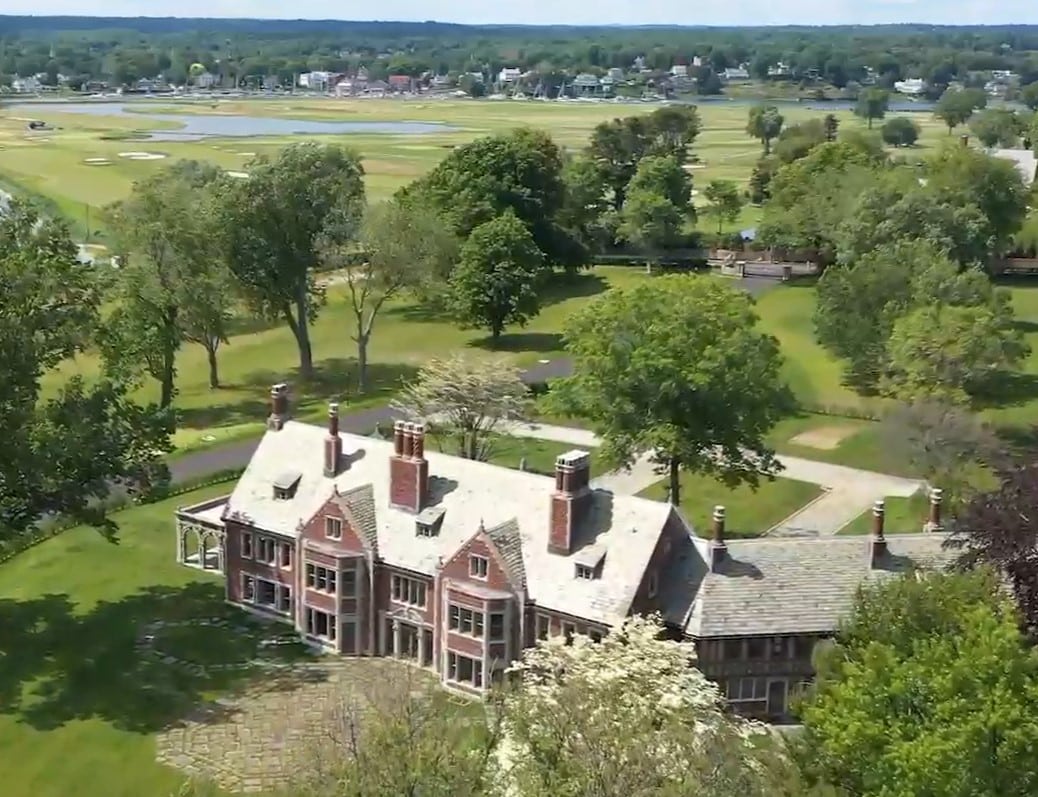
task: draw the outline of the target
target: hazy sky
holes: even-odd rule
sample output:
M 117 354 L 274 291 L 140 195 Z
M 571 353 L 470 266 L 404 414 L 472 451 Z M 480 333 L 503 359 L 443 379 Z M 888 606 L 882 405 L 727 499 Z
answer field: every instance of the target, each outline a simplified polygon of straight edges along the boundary
M 301 14 L 306 18 L 336 17 L 350 19 L 417 20 L 431 19 L 462 23 L 611 24 L 753 25 L 778 24 L 831 24 L 917 22 L 945 24 L 1038 24 L 1038 0 L 784 0 L 729 0 L 719 3 L 696 3 L 677 0 L 530 0 L 523 2 L 505 3 L 480 0 L 382 0 L 374 4 L 361 4 L 355 13 L 350 5 L 292 4 L 272 0 L 58 0 L 2 0 L 0 12 L 10 14 L 75 15 L 284 18 Z

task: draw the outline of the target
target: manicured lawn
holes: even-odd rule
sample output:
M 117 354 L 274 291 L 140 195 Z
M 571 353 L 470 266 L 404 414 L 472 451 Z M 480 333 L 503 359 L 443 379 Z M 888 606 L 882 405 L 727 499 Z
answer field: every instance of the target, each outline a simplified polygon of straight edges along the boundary
M 515 469 L 519 469 L 521 461 L 525 460 L 525 470 L 546 475 L 554 475 L 555 462 L 558 456 L 575 448 L 572 444 L 542 439 L 504 435 L 494 435 L 488 461 L 496 465 Z M 442 440 L 430 434 L 427 445 L 428 449 L 439 450 L 449 454 L 456 454 L 456 449 L 449 440 Z
M 816 290 L 809 282 L 779 287 L 759 297 L 757 306 L 762 328 L 779 339 L 785 360 L 783 373 L 798 399 L 808 408 L 823 408 L 830 411 L 881 415 L 890 402 L 881 398 L 862 397 L 843 385 L 840 363 L 816 342 L 812 317 L 816 303 Z M 1023 279 L 1005 283 L 1010 290 L 1019 325 L 1032 349 L 1031 354 L 996 399 L 979 408 L 985 419 L 999 426 L 1028 427 L 1038 423 L 1038 283 Z M 880 444 L 867 433 L 845 442 L 862 460 L 861 467 L 889 472 L 900 472 L 895 462 L 885 464 Z M 815 452 L 810 458 L 854 464 L 850 461 L 844 462 L 842 449 L 839 460 L 829 458 L 832 452 Z M 841 419 L 833 423 L 854 423 Z M 789 450 L 788 453 L 808 454 Z
M 917 495 L 910 498 L 892 497 L 885 498 L 885 515 L 884 534 L 920 533 L 928 518 L 928 499 L 922 495 Z M 839 531 L 839 535 L 861 535 L 870 534 L 872 530 L 873 514 L 871 508 Z
M 768 437 L 768 442 L 781 454 L 883 473 L 914 478 L 918 476 L 907 463 L 895 455 L 885 443 L 880 423 L 876 422 L 831 415 L 804 414 L 781 421 Z M 821 447 L 817 444 L 807 444 L 811 436 L 840 438 L 833 448 Z
M 726 507 L 726 535 L 733 537 L 754 537 L 760 535 L 821 494 L 821 489 L 813 484 L 779 477 L 771 481 L 762 481 L 757 491 L 744 486 L 733 489 L 710 477 L 698 475 L 682 474 L 680 507 L 685 517 L 701 535 L 709 535 L 712 512 L 716 504 Z M 667 500 L 666 481 L 661 481 L 644 490 L 640 495 L 655 500 Z
M 5 797 L 162 797 L 175 792 L 183 776 L 156 764 L 153 734 L 214 693 L 233 693 L 246 683 L 248 670 L 222 670 L 200 677 L 141 652 L 136 645 L 143 626 L 158 620 L 176 621 L 230 616 L 249 629 L 259 628 L 225 606 L 219 580 L 174 564 L 172 514 L 176 506 L 227 492 L 229 484 L 114 514 L 119 526 L 118 544 L 113 544 L 92 529 L 77 527 L 0 565 L 0 735 L 0 769 Z M 211 633 L 166 640 L 176 656 L 204 660 L 213 641 Z M 235 644 L 235 658 L 255 650 L 255 636 L 243 632 Z
M 560 332 L 567 317 L 591 298 L 616 285 L 629 285 L 648 278 L 640 268 L 605 266 L 592 269 L 554 287 L 545 298 L 542 312 L 525 328 L 512 328 L 502 336 L 497 353 L 490 349 L 488 334 L 480 330 L 461 330 L 447 319 L 426 312 L 404 299 L 391 305 L 380 315 L 369 351 L 369 390 L 364 396 L 356 397 L 355 347 L 350 337 L 353 322 L 342 285 L 329 288 L 328 302 L 311 330 L 316 376 L 308 385 L 301 382 L 297 372 L 298 356 L 294 339 L 285 325 L 245 324 L 219 352 L 223 388 L 209 390 L 204 349 L 188 343 L 179 352 L 176 406 L 179 426 L 174 441 L 179 448 L 192 448 L 257 434 L 262 430 L 267 411 L 267 395 L 271 384 L 284 381 L 293 386 L 293 415 L 301 418 L 320 417 L 330 399 L 342 402 L 343 412 L 386 402 L 404 380 L 411 377 L 426 359 L 463 348 L 476 356 L 501 355 L 524 367 L 563 354 Z M 97 375 L 98 358 L 86 354 L 66 363 L 44 379 L 44 389 L 54 391 L 70 373 Z M 150 381 L 138 392 L 141 400 L 157 400 L 157 383 Z

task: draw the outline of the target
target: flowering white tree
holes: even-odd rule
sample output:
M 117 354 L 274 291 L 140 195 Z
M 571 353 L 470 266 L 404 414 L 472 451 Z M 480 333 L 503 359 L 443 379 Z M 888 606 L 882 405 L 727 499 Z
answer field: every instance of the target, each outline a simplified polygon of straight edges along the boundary
M 750 797 L 795 794 L 795 773 L 766 727 L 731 715 L 717 689 L 691 664 L 692 646 L 660 638 L 661 627 L 657 619 L 632 618 L 621 628 L 597 643 L 585 636 L 576 636 L 570 645 L 558 637 L 541 642 L 512 667 L 519 684 L 504 700 L 505 737 L 498 754 L 506 793 L 520 797 L 679 797 Z

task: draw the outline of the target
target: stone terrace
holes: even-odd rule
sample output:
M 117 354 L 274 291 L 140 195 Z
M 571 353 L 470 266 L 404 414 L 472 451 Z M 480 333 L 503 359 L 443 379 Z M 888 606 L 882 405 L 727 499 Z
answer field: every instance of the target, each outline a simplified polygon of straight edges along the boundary
M 157 739 L 157 760 L 195 777 L 211 780 L 226 791 L 259 792 L 298 782 L 299 772 L 317 770 L 340 736 L 349 712 L 393 681 L 402 688 L 410 678 L 414 687 L 423 674 L 405 669 L 405 665 L 386 660 L 328 658 L 316 662 L 302 663 L 259 679 L 240 696 L 221 700 L 199 709 L 178 725 L 160 733 Z

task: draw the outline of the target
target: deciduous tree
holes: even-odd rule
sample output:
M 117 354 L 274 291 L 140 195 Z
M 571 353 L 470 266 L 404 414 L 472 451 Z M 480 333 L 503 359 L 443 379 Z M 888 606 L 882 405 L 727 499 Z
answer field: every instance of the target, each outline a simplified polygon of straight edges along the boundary
M 582 265 L 587 253 L 557 220 L 565 199 L 562 152 L 546 132 L 523 128 L 507 133 L 478 139 L 455 149 L 431 171 L 404 190 L 404 199 L 412 206 L 426 206 L 436 211 L 453 234 L 463 241 L 478 227 L 510 210 L 525 226 L 549 264 Z
M 78 262 L 75 247 L 63 222 L 42 217 L 30 206 L 13 200 L 0 218 L 0 372 L 4 377 L 4 388 L 0 393 L 0 415 L 3 419 L 4 444 L 0 452 L 0 542 L 27 532 L 43 517 L 58 514 L 102 522 L 103 502 L 115 484 L 133 491 L 148 490 L 162 480 L 166 472 L 159 456 L 169 448 L 170 416 L 153 405 L 144 408 L 129 401 L 126 386 L 104 378 L 89 386 L 78 376 L 62 384 L 54 397 L 44 400 L 40 394 L 40 381 L 45 372 L 91 344 L 98 320 L 98 293 L 94 283 L 95 273 Z
M 734 222 L 738 217 L 743 205 L 743 197 L 735 182 L 727 180 L 712 180 L 704 190 L 704 196 L 710 203 L 705 212 L 709 215 L 716 217 L 718 224 L 718 235 L 722 230 L 722 226 L 725 221 Z
M 955 90 L 949 89 L 944 92 L 935 107 L 934 115 L 943 121 L 947 127 L 950 136 L 954 128 L 969 121 L 974 112 L 985 107 L 987 102 L 986 94 L 981 89 L 967 89 Z
M 220 174 L 214 167 L 195 161 L 181 161 L 134 185 L 130 196 L 107 210 L 120 260 L 116 307 L 108 321 L 101 343 L 108 370 L 129 379 L 144 371 L 160 383 L 160 407 L 170 407 L 175 393 L 176 355 L 183 341 L 188 338 L 202 342 L 210 356 L 211 378 L 216 376 L 216 348 L 226 337 L 225 322 L 232 302 L 229 278 L 218 250 L 212 191 Z
M 406 206 L 396 198 L 370 208 L 363 222 L 359 240 L 364 263 L 346 266 L 344 270 L 349 304 L 353 318 L 351 337 L 357 345 L 358 389 L 363 394 L 367 389 L 368 348 L 377 318 L 387 302 L 408 289 L 419 289 L 426 284 L 448 278 L 457 250 L 457 242 L 435 214 L 421 208 Z M 333 250 L 326 252 L 326 262 L 342 265 L 345 253 Z
M 653 461 L 668 475 L 672 503 L 680 503 L 680 471 L 714 474 L 731 484 L 754 484 L 780 469 L 773 451 L 764 443 L 767 432 L 790 409 L 791 397 L 780 377 L 781 358 L 776 340 L 756 329 L 757 320 L 750 296 L 705 278 L 669 275 L 628 289 L 615 289 L 594 300 L 569 320 L 565 334 L 566 345 L 574 360 L 574 375 L 555 384 L 551 398 L 563 411 L 586 418 L 603 440 L 603 453 L 613 465 L 628 466 L 644 451 L 652 452 Z
M 462 323 L 489 330 L 495 347 L 507 324 L 523 325 L 540 311 L 540 292 L 545 276 L 545 268 L 542 254 L 526 227 L 510 210 L 504 214 L 475 228 L 462 246 L 459 261 L 450 278 L 451 300 L 455 314 Z
M 662 639 L 662 629 L 657 620 L 633 618 L 597 643 L 578 634 L 569 645 L 562 636 L 549 639 L 526 651 L 512 669 L 519 679 L 515 689 L 507 693 L 503 708 L 504 730 L 500 759 L 502 793 L 534 797 L 592 794 L 601 797 L 763 795 L 803 794 L 792 788 L 795 778 L 778 742 L 766 728 L 728 713 L 716 686 L 688 663 L 692 654 L 686 644 Z
M 621 215 L 620 234 L 651 257 L 661 250 L 675 246 L 680 243 L 687 223 L 692 216 L 693 210 L 690 203 L 691 181 L 686 171 L 671 157 L 648 156 L 641 161 L 635 176 L 631 179 Z
M 1023 126 L 1020 119 L 1013 110 L 1002 108 L 994 108 L 985 110 L 971 119 L 969 124 L 971 132 L 988 148 L 999 146 L 1010 148 L 1015 147 L 1019 142 L 1020 136 L 1023 131 Z
M 832 142 L 836 140 L 839 124 L 838 118 L 833 114 L 827 114 L 824 118 L 823 125 L 827 142 Z
M 779 136 L 785 119 L 779 112 L 776 106 L 770 105 L 759 105 L 750 108 L 746 129 L 748 135 L 761 141 L 765 158 L 770 152 L 770 145 L 772 140 Z
M 1026 462 L 1006 466 L 999 470 L 999 483 L 996 488 L 974 496 L 967 505 L 956 514 L 951 525 L 952 535 L 948 544 L 959 552 L 958 566 L 966 568 L 988 565 L 1007 579 L 1032 637 L 1038 632 L 1038 516 L 1038 463 Z
M 888 369 L 882 388 L 885 393 L 905 401 L 936 400 L 965 405 L 971 397 L 989 390 L 992 383 L 999 375 L 1015 367 L 1030 351 L 1021 333 L 1013 324 L 1011 308 L 999 313 L 999 308 L 990 306 L 961 306 L 932 304 L 916 308 L 896 321 L 887 345 Z
M 285 148 L 273 159 L 262 155 L 248 164 L 249 178 L 227 184 L 222 212 L 224 254 L 231 270 L 255 309 L 267 316 L 285 321 L 297 342 L 301 376 L 306 379 L 313 377 L 313 355 L 309 329 L 325 297 L 313 274 L 328 246 L 343 246 L 357 234 L 364 206 L 363 170 L 358 154 L 334 144 L 299 143 Z
M 391 405 L 409 417 L 427 423 L 442 445 L 446 444 L 450 453 L 470 459 L 486 460 L 490 457 L 497 434 L 511 422 L 522 418 L 528 408 L 529 393 L 517 369 L 502 359 L 479 359 L 455 354 L 442 359 L 433 359 L 421 368 L 416 378 L 405 386 Z
M 906 147 L 914 145 L 920 136 L 920 128 L 914 120 L 904 116 L 896 116 L 885 122 L 881 131 L 883 141 L 887 144 L 896 147 Z
M 1031 752 L 1038 741 L 1038 659 L 1019 631 L 1019 617 L 1010 602 L 1003 598 L 991 573 L 909 576 L 862 589 L 850 616 L 837 633 L 835 646 L 819 658 L 818 681 L 800 708 L 805 730 L 800 760 L 809 774 L 824 778 L 850 795 L 905 797 L 923 794 L 934 796 L 1025 797 L 1038 788 Z
M 1038 82 L 1033 82 L 1021 88 L 1020 97 L 1021 101 L 1031 110 L 1038 110 Z
M 887 112 L 889 104 L 889 93 L 884 89 L 875 87 L 864 90 L 860 93 L 854 109 L 854 114 L 867 121 L 867 127 L 871 130 L 875 120 L 884 118 Z

